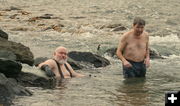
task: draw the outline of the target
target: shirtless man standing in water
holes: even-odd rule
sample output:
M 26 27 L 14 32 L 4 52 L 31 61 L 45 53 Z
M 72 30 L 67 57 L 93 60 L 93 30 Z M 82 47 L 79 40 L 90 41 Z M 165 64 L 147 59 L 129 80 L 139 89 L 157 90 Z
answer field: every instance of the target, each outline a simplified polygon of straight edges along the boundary
M 48 76 L 51 77 L 56 77 L 56 79 L 68 78 L 75 77 L 83 77 L 84 75 L 77 73 L 74 71 L 69 63 L 67 63 L 67 61 L 68 55 L 67 57 L 68 52 L 66 48 L 61 46 L 57 48 L 56 48 L 55 52 L 54 50 L 53 58 L 45 61 L 45 62 L 42 63 L 38 65 L 38 67 L 45 71 Z
M 149 48 L 149 38 L 148 33 L 144 31 L 145 23 L 146 22 L 142 19 L 137 17 L 136 19 L 135 17 L 133 24 L 133 28 L 129 31 L 123 34 L 121 39 L 120 40 L 117 50 L 117 52 L 116 52 L 118 57 L 122 62 L 123 68 L 123 72 L 124 78 L 141 77 L 145 77 L 146 71 L 146 67 L 149 67 L 150 63 Z

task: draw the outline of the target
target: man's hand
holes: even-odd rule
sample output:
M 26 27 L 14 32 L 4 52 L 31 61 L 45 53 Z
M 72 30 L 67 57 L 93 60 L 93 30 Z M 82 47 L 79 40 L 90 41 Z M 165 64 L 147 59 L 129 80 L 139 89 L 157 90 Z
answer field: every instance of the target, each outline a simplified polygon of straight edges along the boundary
M 150 67 L 150 58 L 146 58 L 144 61 L 144 64 L 146 64 L 146 67 Z
M 132 67 L 132 66 L 127 60 L 123 62 L 123 65 L 126 67 Z

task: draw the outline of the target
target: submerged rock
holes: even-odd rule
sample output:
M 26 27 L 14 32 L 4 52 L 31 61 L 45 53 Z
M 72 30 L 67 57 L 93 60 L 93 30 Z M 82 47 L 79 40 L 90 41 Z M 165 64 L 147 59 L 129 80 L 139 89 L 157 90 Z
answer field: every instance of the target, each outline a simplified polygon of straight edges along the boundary
M 107 49 L 105 52 L 106 54 L 112 57 L 116 57 L 114 56 L 118 57 L 116 55 L 117 48 L 109 48 L 111 49 Z
M 21 10 L 21 9 L 17 7 L 12 6 L 11 5 L 10 10 Z
M 123 25 L 121 24 L 112 24 L 105 26 L 108 28 L 115 28 Z
M 53 15 L 54 14 L 45 14 L 41 16 L 39 16 L 39 18 L 46 19 L 51 19 Z
M 107 28 L 113 29 L 110 31 L 122 31 L 128 29 L 126 27 L 121 24 L 112 24 L 108 25 L 104 25 L 100 27 L 100 29 Z
M 154 48 L 150 48 L 150 58 L 153 59 L 163 59 L 163 58 L 159 52 L 155 49 Z
M 115 28 L 111 31 L 122 31 L 127 29 L 127 28 L 123 26 L 120 26 Z

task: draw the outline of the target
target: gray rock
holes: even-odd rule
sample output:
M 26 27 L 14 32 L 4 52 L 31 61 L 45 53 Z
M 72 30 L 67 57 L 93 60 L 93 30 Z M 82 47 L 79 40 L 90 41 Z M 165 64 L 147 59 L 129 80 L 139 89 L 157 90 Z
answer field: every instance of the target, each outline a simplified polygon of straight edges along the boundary
M 71 65 L 74 70 L 76 70 L 84 68 L 83 66 L 76 61 L 72 60 L 74 59 L 68 58 L 67 62 Z M 35 59 L 34 60 L 34 64 L 36 67 L 41 63 L 49 59 L 50 58 L 44 57 L 39 57 Z
M 84 68 L 83 65 L 82 65 L 78 62 L 70 58 L 68 58 L 68 62 L 72 67 L 75 71 L 76 70 L 83 69 Z
M 44 57 L 38 57 L 34 59 L 34 64 L 36 67 L 41 63 L 49 59 L 50 58 Z
M 52 14 L 45 14 L 41 16 L 38 18 L 47 19 L 52 19 L 50 18 L 54 15 Z
M 12 6 L 11 5 L 10 10 L 21 10 L 21 9 L 17 7 Z
M 0 58 L 0 73 L 4 73 L 3 74 L 7 76 L 5 77 L 15 77 L 21 72 L 22 66 L 21 64 L 15 61 L 11 60 L 4 59 Z
M 8 40 L 8 34 L 2 30 L 0 28 L 0 37 L 5 39 Z
M 5 50 L 0 50 L 0 58 L 3 58 L 11 60 L 16 60 L 17 59 L 15 54 L 13 52 Z
M 34 74 L 32 73 L 25 72 L 21 72 L 18 76 L 18 77 L 15 78 L 18 80 L 18 84 L 19 82 L 22 86 L 35 87 L 50 88 L 54 88 L 56 83 L 56 80 L 53 78 L 42 77 Z M 39 71 L 41 71 L 40 69 Z
M 150 48 L 150 58 L 153 59 L 163 59 L 163 58 L 159 52 L 155 49 L 154 48 Z
M 163 59 L 163 58 L 159 52 L 155 49 L 154 48 L 150 48 L 150 58 L 153 59 Z M 115 47 L 116 48 L 111 48 L 106 50 L 105 53 L 110 56 L 112 57 L 116 57 L 117 59 L 116 52 L 117 48 Z
M 108 25 L 105 27 L 110 28 L 114 28 L 122 26 L 122 24 L 110 24 L 112 25 Z
M 71 51 L 73 52 L 69 52 L 68 55 L 69 57 L 76 61 L 85 62 L 87 62 L 93 64 L 96 68 L 100 67 L 104 67 L 110 64 L 109 60 L 107 60 L 107 59 L 100 56 L 96 54 L 94 54 L 90 52 L 83 52 Z
M 115 28 L 111 31 L 122 31 L 127 29 L 127 28 L 123 26 L 119 26 Z
M 4 76 L 1 72 L 0 75 L 0 103 L 6 106 L 10 106 L 11 102 L 12 104 L 12 99 L 16 96 L 14 95 L 28 96 L 32 95 L 32 93 L 24 87 L 17 84 L 16 80 L 6 78 L 5 75 Z
M 111 49 L 107 49 L 105 52 L 106 54 L 112 57 L 116 56 L 116 54 L 117 48 L 109 48 Z
M 13 52 L 16 56 L 16 61 L 21 61 L 19 62 L 25 63 L 32 66 L 34 62 L 34 57 L 32 53 L 29 48 L 30 47 L 27 47 L 21 44 L 22 43 L 11 42 L 13 41 L 8 41 L 4 39 L 0 38 L 0 49 L 2 50 L 9 51 Z

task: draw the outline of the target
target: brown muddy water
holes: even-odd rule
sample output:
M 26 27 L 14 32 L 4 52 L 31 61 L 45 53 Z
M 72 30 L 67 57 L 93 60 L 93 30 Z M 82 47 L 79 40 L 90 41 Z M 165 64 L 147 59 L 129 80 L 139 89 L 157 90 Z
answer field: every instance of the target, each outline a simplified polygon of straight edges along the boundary
M 180 0 L 97 0 L 33 0 L 0 0 L 0 28 L 7 32 L 9 35 L 9 40 L 19 42 L 29 47 L 33 53 L 35 57 L 51 57 L 54 49 L 58 46 L 65 46 L 71 51 L 75 50 L 78 51 L 89 51 L 95 53 L 102 54 L 102 52 L 109 48 L 117 46 L 119 37 L 125 32 L 131 28 L 132 21 L 134 17 L 139 16 L 143 17 L 147 22 L 146 29 L 150 35 L 150 46 L 154 48 L 166 57 L 166 59 L 159 59 L 151 60 L 151 67 L 147 70 L 147 75 L 145 79 L 139 78 L 124 80 L 121 67 L 121 63 L 118 59 L 110 57 L 105 54 L 103 56 L 111 61 L 111 65 L 107 66 L 108 67 L 77 70 L 77 71 L 86 75 L 84 78 L 76 78 L 68 79 L 54 89 L 45 89 L 34 87 L 27 88 L 33 92 L 33 96 L 17 97 L 13 102 L 13 106 L 92 106 L 164 106 L 165 92 L 168 91 L 180 90 L 180 39 L 179 41 L 180 33 Z M 121 31 L 113 31 L 113 29 L 104 27 L 113 24 L 121 24 L 128 29 Z M 44 15 L 45 14 L 52 14 L 53 19 L 39 19 L 32 22 L 28 21 L 30 18 Z M 23 67 L 23 71 L 38 71 L 37 68 L 28 66 L 24 64 Z M 57 26 L 61 24 L 65 26 L 58 29 L 52 29 L 53 25 Z M 15 10 L 7 11 L 12 6 L 22 10 Z M 97 51 L 97 47 L 100 43 L 101 45 L 100 51 Z M 29 14 L 23 16 L 22 11 L 28 12 Z M 16 18 L 9 18 L 14 14 Z

